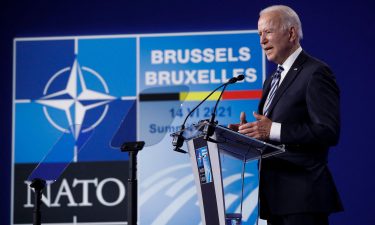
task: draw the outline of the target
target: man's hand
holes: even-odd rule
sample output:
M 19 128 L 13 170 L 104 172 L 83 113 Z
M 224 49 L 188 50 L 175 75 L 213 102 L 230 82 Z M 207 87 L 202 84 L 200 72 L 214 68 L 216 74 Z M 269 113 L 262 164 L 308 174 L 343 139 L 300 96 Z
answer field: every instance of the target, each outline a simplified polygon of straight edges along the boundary
M 245 112 L 241 112 L 240 117 L 240 123 L 238 124 L 229 124 L 228 127 L 229 128 L 235 131 L 239 131 L 239 126 L 244 124 L 248 122 L 246 120 L 246 116 Z
M 268 140 L 269 138 L 272 121 L 265 116 L 257 114 L 258 113 L 253 112 L 253 116 L 254 116 L 256 120 L 255 122 L 245 123 L 239 126 L 238 128 L 238 132 L 254 138 L 256 138 L 260 140 Z

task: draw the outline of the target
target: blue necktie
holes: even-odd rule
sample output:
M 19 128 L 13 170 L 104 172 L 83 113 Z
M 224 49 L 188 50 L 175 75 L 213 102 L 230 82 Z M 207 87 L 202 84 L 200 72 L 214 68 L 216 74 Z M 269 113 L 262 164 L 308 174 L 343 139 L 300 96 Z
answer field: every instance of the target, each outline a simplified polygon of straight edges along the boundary
M 279 65 L 275 73 L 272 78 L 271 84 L 271 88 L 265 103 L 263 110 L 263 115 L 267 116 L 269 108 L 275 95 L 277 88 L 278 88 L 281 76 L 281 72 L 282 73 L 284 69 L 283 67 Z

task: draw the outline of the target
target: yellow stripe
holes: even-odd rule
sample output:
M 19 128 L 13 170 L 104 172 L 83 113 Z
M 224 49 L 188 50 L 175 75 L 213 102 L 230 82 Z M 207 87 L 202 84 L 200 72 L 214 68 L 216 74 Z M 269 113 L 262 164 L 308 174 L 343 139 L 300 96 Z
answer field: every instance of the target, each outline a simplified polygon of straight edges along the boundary
M 200 101 L 204 99 L 204 98 L 210 94 L 210 92 L 180 92 L 180 101 Z M 219 98 L 220 94 L 220 92 L 216 92 L 210 96 L 207 100 L 216 100 Z

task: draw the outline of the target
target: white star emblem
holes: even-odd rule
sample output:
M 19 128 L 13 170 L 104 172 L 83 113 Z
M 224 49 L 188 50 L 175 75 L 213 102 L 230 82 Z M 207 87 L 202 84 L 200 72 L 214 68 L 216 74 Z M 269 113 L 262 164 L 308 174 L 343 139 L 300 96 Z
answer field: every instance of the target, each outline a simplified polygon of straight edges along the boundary
M 70 131 L 76 140 L 77 140 L 81 131 L 86 112 L 91 109 L 104 105 L 107 105 L 100 119 L 102 120 L 108 109 L 108 103 L 112 101 L 116 98 L 108 94 L 108 89 L 103 79 L 100 80 L 105 88 L 107 93 L 103 93 L 88 89 L 83 74 L 76 58 L 71 69 L 65 89 L 46 95 L 50 83 L 59 75 L 69 69 L 64 69 L 55 74 L 48 83 L 44 91 L 45 96 L 36 101 L 37 103 L 64 111 L 70 128 Z M 44 108 L 47 117 L 56 128 L 65 132 L 70 132 L 67 130 L 62 128 L 55 123 L 50 118 L 46 109 Z M 93 70 L 86 68 L 86 70 L 94 74 L 99 78 L 101 77 Z M 90 127 L 92 129 L 98 125 L 100 121 L 98 121 Z

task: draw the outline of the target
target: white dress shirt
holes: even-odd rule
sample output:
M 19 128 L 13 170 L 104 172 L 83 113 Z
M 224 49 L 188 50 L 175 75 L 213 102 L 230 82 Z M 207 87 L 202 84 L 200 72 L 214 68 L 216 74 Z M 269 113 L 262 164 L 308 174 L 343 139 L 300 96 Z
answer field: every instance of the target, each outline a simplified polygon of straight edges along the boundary
M 281 66 L 284 68 L 283 73 L 282 71 L 279 83 L 279 88 L 286 75 L 289 71 L 300 53 L 302 52 L 302 48 L 300 46 L 295 52 L 290 55 Z M 270 131 L 270 135 L 269 139 L 273 141 L 277 141 L 280 142 L 281 136 L 281 128 L 282 124 L 281 123 L 273 122 L 272 123 Z

